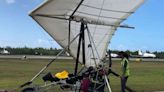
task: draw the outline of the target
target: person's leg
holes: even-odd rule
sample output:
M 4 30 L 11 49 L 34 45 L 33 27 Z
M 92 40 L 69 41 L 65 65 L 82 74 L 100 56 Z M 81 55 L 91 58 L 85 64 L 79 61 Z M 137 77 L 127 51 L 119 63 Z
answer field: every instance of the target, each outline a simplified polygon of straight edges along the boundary
M 127 75 L 125 78 L 124 76 L 125 80 L 125 87 L 127 82 L 128 77 Z
M 121 80 L 121 92 L 125 92 L 125 88 L 126 82 L 125 77 L 122 77 Z
M 128 75 L 126 78 L 125 76 L 125 89 L 129 91 L 130 92 L 135 92 L 133 90 L 126 85 L 128 79 Z

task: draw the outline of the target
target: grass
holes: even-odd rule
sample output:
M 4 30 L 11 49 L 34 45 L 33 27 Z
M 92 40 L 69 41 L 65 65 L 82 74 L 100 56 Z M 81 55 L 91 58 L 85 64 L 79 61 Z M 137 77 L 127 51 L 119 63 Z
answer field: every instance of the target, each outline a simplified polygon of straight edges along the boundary
M 137 62 L 132 61 L 130 64 L 131 75 L 129 78 L 127 85 L 138 92 L 144 92 L 163 91 L 164 89 L 164 62 Z M 28 60 L 8 59 L 0 59 L 0 89 L 11 89 L 17 87 L 17 86 L 22 84 L 31 79 L 43 66 L 47 64 L 49 60 Z M 73 72 L 74 68 L 74 62 L 71 60 L 58 60 L 52 64 L 41 76 L 42 76 L 48 72 L 51 72 L 55 74 L 57 72 L 64 70 L 68 70 L 70 73 Z M 112 87 L 113 92 L 120 92 L 120 79 L 112 75 L 110 75 L 111 89 Z M 120 67 L 120 62 L 116 61 L 113 61 L 113 70 L 119 73 L 120 73 L 121 68 Z M 42 82 L 41 77 L 39 77 L 36 81 L 36 83 L 40 83 Z

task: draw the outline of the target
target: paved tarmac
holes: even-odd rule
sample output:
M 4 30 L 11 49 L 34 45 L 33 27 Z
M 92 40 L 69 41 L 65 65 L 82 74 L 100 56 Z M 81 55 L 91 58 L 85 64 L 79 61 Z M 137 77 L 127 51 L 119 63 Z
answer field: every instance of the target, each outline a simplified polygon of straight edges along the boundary
M 37 55 L 0 55 L 0 59 L 25 59 L 23 58 L 30 59 L 54 59 L 57 57 L 55 56 L 51 56 Z M 74 59 L 72 57 L 60 56 L 56 59 Z
M 57 57 L 55 56 L 51 56 L 37 55 L 0 55 L 0 59 L 25 59 L 23 58 L 30 59 L 53 59 Z M 130 60 L 137 61 L 141 61 L 139 60 L 144 61 L 151 61 L 160 62 L 164 61 L 164 59 L 152 58 L 130 58 Z M 72 57 L 62 56 L 60 56 L 56 59 L 74 59 Z M 112 60 L 122 60 L 119 58 L 112 58 Z

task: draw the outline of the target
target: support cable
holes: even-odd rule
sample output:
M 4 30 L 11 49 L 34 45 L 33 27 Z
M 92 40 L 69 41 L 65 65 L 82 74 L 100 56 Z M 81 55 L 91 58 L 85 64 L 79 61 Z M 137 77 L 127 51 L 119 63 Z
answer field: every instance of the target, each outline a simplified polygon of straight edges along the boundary
M 88 34 L 89 41 L 91 45 L 92 55 L 93 53 L 94 62 L 97 68 L 97 65 L 94 52 L 92 45 L 91 36 L 89 32 L 89 29 L 87 25 L 86 26 L 86 27 Z
M 67 46 L 64 48 L 63 49 L 63 50 L 59 52 L 55 58 L 49 62 L 46 66 L 41 69 L 41 71 L 40 71 L 29 81 L 23 84 L 18 87 L 13 89 L 14 90 L 12 90 L 8 92 L 13 92 L 15 90 L 19 88 L 21 88 L 27 85 L 30 85 L 34 80 L 35 79 L 46 69 L 60 56 L 58 55 L 61 55 L 68 47 L 71 43 L 72 44 L 74 42 L 81 33 L 80 33 L 76 35 L 73 40 L 71 40 L 70 44 L 67 44 L 69 45 Z
M 90 31 L 87 32 L 89 33 L 90 37 L 99 60 L 100 60 L 100 56 L 97 50 L 95 43 L 91 34 Z M 89 30 L 89 29 L 88 29 Z
M 127 13 L 131 14 L 135 12 L 132 12 L 122 11 L 116 10 L 104 9 L 101 10 L 105 11 L 110 12 L 123 13 Z M 84 4 L 81 5 L 89 8 L 97 9 L 100 10 L 101 8 L 96 7 Z
M 93 37 L 94 37 L 97 26 L 101 13 L 104 5 L 105 0 L 103 0 L 100 10 L 98 17 L 97 22 L 95 26 L 94 32 L 93 33 Z

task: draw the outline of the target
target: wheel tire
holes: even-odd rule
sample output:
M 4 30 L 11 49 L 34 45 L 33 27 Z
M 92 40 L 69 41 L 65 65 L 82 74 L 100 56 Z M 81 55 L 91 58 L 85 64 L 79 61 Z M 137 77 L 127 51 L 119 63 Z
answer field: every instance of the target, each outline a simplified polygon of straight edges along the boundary
M 35 92 L 35 89 L 33 88 L 26 88 L 21 91 L 22 92 Z

